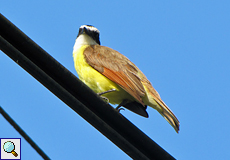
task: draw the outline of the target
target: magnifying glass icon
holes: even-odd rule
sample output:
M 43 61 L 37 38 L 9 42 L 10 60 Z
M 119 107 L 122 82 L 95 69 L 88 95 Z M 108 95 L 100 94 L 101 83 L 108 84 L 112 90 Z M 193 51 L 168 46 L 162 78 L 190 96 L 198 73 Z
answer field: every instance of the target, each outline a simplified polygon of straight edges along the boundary
M 16 158 L 18 155 L 14 150 L 15 150 L 15 146 L 13 142 L 9 141 L 8 141 L 4 143 L 3 147 L 4 151 L 8 153 L 12 153 Z

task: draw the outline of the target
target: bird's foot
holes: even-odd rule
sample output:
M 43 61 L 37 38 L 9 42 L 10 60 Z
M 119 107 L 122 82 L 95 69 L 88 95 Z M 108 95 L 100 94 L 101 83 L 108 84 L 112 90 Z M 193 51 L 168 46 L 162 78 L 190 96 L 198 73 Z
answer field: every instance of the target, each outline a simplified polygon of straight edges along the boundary
M 120 106 L 117 110 L 117 108 L 115 109 L 119 112 L 122 110 L 126 110 L 124 108 Z
M 109 103 L 109 99 L 107 97 L 101 96 L 100 96 L 105 102 Z
M 114 89 L 112 89 L 110 90 L 98 93 L 96 94 L 98 95 L 105 101 L 108 103 L 109 103 L 109 99 L 106 97 L 101 95 L 115 91 L 117 90 Z
M 121 107 L 129 102 L 130 101 L 126 99 L 122 101 L 115 109 L 119 112 L 122 110 L 126 110 L 123 108 L 121 108 Z

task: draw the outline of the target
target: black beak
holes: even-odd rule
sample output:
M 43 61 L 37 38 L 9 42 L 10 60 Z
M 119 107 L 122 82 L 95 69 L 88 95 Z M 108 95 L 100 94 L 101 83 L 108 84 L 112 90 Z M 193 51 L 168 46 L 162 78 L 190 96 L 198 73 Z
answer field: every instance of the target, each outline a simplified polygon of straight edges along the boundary
M 81 35 L 82 34 L 86 33 L 86 35 L 88 31 L 86 27 L 82 28 L 81 29 L 80 27 L 79 32 L 77 37 Z
M 85 33 L 87 33 L 88 32 L 85 26 L 82 30 L 82 34 Z

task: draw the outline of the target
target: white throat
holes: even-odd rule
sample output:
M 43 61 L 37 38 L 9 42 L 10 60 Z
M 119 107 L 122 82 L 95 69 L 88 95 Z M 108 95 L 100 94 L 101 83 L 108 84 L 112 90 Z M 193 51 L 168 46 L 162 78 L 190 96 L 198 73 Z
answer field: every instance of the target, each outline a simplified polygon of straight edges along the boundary
M 77 51 L 81 46 L 86 45 L 99 45 L 95 42 L 97 41 L 94 41 L 91 37 L 86 34 L 82 34 L 78 37 L 77 38 L 75 42 L 75 44 L 73 48 L 73 52 Z

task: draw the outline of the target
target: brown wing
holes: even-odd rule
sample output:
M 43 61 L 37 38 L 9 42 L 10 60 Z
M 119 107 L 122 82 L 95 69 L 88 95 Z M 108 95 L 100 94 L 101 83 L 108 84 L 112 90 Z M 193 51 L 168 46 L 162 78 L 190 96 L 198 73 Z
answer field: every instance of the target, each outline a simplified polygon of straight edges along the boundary
M 116 51 L 108 47 L 97 45 L 94 45 L 87 47 L 84 52 L 85 59 L 87 63 L 99 72 L 117 84 L 131 95 L 139 102 L 144 106 L 144 104 L 141 97 L 145 96 L 145 91 L 140 79 L 137 74 L 138 70 L 136 66 L 127 58 L 123 55 Z

